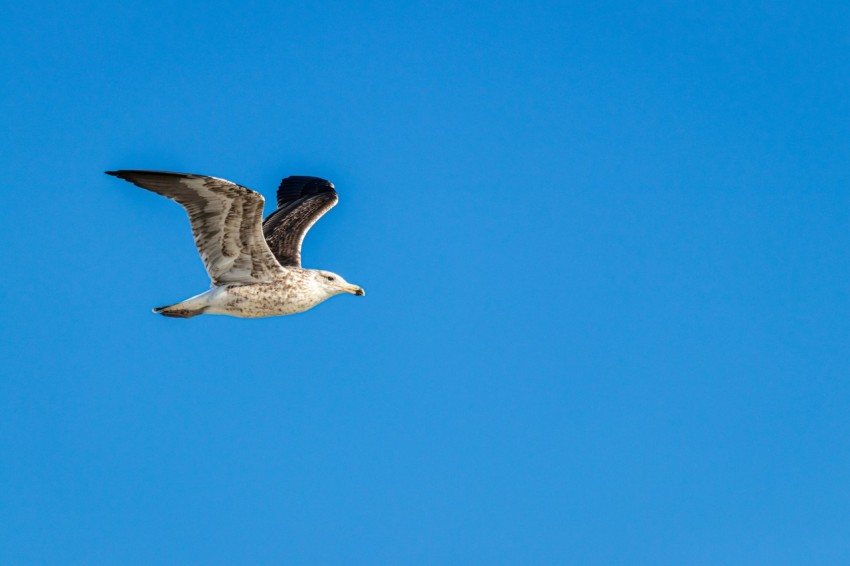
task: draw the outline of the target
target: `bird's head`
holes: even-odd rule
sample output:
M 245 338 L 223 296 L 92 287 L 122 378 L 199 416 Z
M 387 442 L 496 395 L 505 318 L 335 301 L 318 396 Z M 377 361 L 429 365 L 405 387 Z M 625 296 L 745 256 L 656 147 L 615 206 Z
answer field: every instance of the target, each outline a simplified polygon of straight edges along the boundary
M 334 273 L 322 270 L 313 270 L 312 275 L 321 287 L 327 291 L 329 295 L 334 295 L 342 293 L 348 293 L 360 296 L 364 296 L 365 292 L 361 287 L 347 282 L 340 276 Z

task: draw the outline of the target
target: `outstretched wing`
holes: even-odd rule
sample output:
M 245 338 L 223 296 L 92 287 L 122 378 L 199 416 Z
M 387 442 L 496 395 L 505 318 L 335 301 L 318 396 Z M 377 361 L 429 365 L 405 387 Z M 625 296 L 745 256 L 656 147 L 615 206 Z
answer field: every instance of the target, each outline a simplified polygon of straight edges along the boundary
M 256 283 L 270 280 L 283 271 L 271 252 L 262 234 L 261 225 L 264 201 L 261 195 L 240 185 L 219 178 L 190 174 L 155 171 L 122 170 L 106 172 L 141 187 L 174 200 L 184 207 L 188 213 L 195 242 L 210 278 L 215 285 L 234 283 Z
M 315 222 L 338 202 L 337 194 L 332 183 L 321 178 L 304 176 L 290 176 L 282 180 L 277 193 L 278 209 L 267 217 L 263 223 L 263 233 L 270 248 L 281 265 L 286 266 L 301 266 L 301 247 L 304 236 Z

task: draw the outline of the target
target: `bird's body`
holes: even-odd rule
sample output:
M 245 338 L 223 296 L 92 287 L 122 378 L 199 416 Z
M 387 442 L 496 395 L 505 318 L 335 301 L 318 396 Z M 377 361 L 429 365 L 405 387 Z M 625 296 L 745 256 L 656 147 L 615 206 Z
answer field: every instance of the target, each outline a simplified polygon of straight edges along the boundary
M 201 314 L 221 314 L 244 318 L 254 318 L 293 314 L 305 311 L 339 293 L 364 294 L 362 288 L 348 283 L 338 275 L 326 271 L 302 268 L 300 262 L 301 241 L 311 225 L 338 201 L 332 183 L 315 177 L 289 177 L 283 180 L 278 190 L 278 209 L 262 222 L 263 197 L 251 190 L 222 179 L 190 174 L 150 171 L 117 171 L 108 173 L 174 200 L 187 209 L 196 245 L 212 281 L 210 290 L 178 303 L 153 309 L 158 313 L 171 317 L 188 318 Z
M 207 291 L 179 303 L 153 310 L 166 316 L 186 318 L 199 314 L 221 314 L 244 318 L 255 318 L 294 314 L 306 311 L 334 295 L 318 285 L 312 285 L 309 271 L 301 268 L 285 267 L 284 272 L 268 282 L 214 286 Z

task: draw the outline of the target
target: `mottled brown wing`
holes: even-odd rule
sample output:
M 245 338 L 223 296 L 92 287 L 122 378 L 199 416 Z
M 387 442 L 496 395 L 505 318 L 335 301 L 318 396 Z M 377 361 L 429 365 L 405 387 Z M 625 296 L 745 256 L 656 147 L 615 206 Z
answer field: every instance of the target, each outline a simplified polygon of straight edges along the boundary
M 220 178 L 189 174 L 154 171 L 121 170 L 106 173 L 126 180 L 138 186 L 174 200 L 185 208 L 189 217 L 194 240 L 209 276 L 215 285 L 234 283 L 256 283 L 270 280 L 283 271 L 265 241 L 261 227 L 264 199 L 259 193 Z
M 286 266 L 301 266 L 301 247 L 305 234 L 316 221 L 336 204 L 338 200 L 333 184 L 326 180 L 315 177 L 299 176 L 293 176 L 283 179 L 277 192 L 278 209 L 267 217 L 263 224 L 263 232 L 270 248 L 281 265 Z

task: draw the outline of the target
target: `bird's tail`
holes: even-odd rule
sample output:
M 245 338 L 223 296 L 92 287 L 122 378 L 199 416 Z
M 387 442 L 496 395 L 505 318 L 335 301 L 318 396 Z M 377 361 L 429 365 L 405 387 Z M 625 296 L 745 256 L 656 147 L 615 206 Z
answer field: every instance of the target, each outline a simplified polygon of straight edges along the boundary
M 178 318 L 190 318 L 204 313 L 211 307 L 210 295 L 215 290 L 211 290 L 174 304 L 154 308 L 153 312 L 169 317 Z
M 207 307 L 203 306 L 199 308 L 187 308 L 184 302 L 155 308 L 152 311 L 167 317 L 180 318 L 191 318 L 198 315 L 203 314 Z

